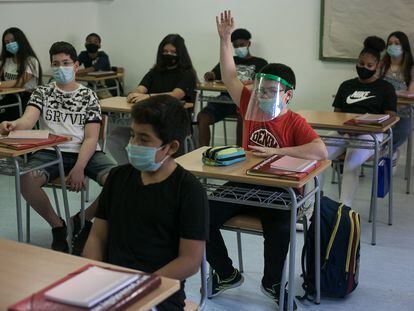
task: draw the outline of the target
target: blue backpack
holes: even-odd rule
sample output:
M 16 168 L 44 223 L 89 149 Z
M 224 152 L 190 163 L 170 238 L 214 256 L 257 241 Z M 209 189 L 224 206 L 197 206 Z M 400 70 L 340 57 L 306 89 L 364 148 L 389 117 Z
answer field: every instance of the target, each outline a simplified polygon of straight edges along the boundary
M 337 298 L 344 297 L 353 291 L 358 285 L 360 251 L 360 237 L 361 231 L 359 214 L 354 211 L 349 207 L 339 203 L 327 197 L 321 197 L 321 204 L 321 295 L 327 297 L 332 297 Z M 310 227 L 306 235 L 301 259 L 303 282 L 302 286 L 305 291 L 305 295 L 300 299 L 306 299 L 310 300 L 308 296 L 315 296 L 315 227 L 312 215 Z

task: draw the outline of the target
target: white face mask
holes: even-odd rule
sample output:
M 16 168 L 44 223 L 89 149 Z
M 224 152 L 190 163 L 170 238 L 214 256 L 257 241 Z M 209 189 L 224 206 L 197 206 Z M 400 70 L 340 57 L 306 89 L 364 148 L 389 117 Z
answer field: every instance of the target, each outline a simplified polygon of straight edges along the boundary
M 241 58 L 245 58 L 248 54 L 248 47 L 237 47 L 239 48 L 235 48 L 234 51 L 236 55 L 237 56 Z

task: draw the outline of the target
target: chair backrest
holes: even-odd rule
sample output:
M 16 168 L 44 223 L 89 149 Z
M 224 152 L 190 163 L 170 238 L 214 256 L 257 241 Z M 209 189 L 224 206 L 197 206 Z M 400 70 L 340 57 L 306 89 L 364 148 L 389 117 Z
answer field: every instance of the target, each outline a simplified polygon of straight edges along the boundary
M 106 147 L 107 132 L 108 124 L 108 119 L 109 121 L 108 115 L 104 114 L 102 114 L 102 118 L 101 123 L 98 140 L 101 142 L 102 146 L 102 151 L 105 151 Z

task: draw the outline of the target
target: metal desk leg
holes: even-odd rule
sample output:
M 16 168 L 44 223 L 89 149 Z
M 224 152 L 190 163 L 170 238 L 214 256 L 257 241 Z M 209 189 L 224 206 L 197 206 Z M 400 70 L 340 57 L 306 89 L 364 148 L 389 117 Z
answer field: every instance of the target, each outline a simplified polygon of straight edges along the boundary
M 373 178 L 372 185 L 371 199 L 372 221 L 372 239 L 371 244 L 374 245 L 376 244 L 376 221 L 377 205 L 378 201 L 377 197 L 378 187 L 378 173 L 379 143 L 377 138 L 375 134 L 370 134 L 373 138 L 375 147 L 374 152 Z
M 389 150 L 389 156 L 390 162 L 389 171 L 388 173 L 390 178 L 389 183 L 389 190 L 388 197 L 389 201 L 388 214 L 388 224 L 392 226 L 393 218 L 393 178 L 392 169 L 393 145 L 393 132 L 391 127 L 389 130 L 389 138 L 390 138 L 388 142 Z M 408 180 L 407 183 L 408 185 Z
M 121 96 L 120 93 L 120 84 L 118 80 L 119 79 L 114 79 L 116 84 L 116 88 L 117 96 Z
M 292 188 L 287 188 L 291 198 L 291 209 L 290 232 L 290 238 L 289 267 L 288 290 L 288 301 L 287 310 L 292 311 L 293 309 L 293 300 L 295 296 L 294 291 L 295 293 L 295 264 L 296 242 L 296 231 L 297 209 L 297 198 L 295 193 Z M 284 297 L 280 297 L 280 300 L 284 299 Z M 282 283 L 281 286 L 285 286 Z
M 22 103 L 21 98 L 19 94 L 20 93 L 15 93 L 16 97 L 18 101 L 19 116 L 22 116 L 23 113 L 22 108 Z
M 207 285 L 207 271 L 206 254 L 206 250 L 204 249 L 203 257 L 200 270 L 201 278 L 201 295 L 199 305 L 199 310 L 203 310 L 205 306 L 208 292 Z
M 65 215 L 67 226 L 67 230 L 69 243 L 69 251 L 71 254 L 72 250 L 72 246 L 71 243 L 73 230 L 72 225 L 70 221 L 70 213 L 68 201 L 66 185 L 64 169 L 62 156 L 60 150 L 57 146 L 54 146 L 59 163 L 58 162 L 62 194 L 63 196 L 63 200 Z
M 411 175 L 412 155 L 412 142 L 413 122 L 413 108 L 414 107 L 410 106 L 409 111 L 409 128 L 410 128 L 407 145 L 406 163 L 405 168 L 405 177 L 407 181 L 406 188 L 406 193 L 408 194 L 410 193 L 411 183 Z
M 16 204 L 17 224 L 18 236 L 18 240 L 19 242 L 23 242 L 22 218 L 21 201 L 21 195 L 20 174 L 20 167 L 18 162 L 18 158 L 14 157 L 13 158 L 14 165 L 15 171 L 15 188 Z
M 316 175 L 314 179 L 315 183 L 315 188 L 317 188 L 315 203 L 315 245 L 316 243 L 315 250 L 315 278 L 316 292 L 315 303 L 320 305 L 320 298 L 321 294 L 320 289 L 320 264 L 321 260 L 320 255 L 320 238 L 321 240 L 320 233 L 320 188 L 319 177 Z

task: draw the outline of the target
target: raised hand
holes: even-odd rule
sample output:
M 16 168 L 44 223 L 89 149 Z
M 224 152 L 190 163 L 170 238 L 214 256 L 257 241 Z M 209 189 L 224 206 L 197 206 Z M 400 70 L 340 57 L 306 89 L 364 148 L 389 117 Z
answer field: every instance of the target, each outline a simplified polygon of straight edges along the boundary
M 225 11 L 220 13 L 220 19 L 217 15 L 216 18 L 216 22 L 218 33 L 221 39 L 230 39 L 231 37 L 231 33 L 233 32 L 234 28 L 234 20 L 232 16 L 231 17 L 231 13 L 230 9 Z

